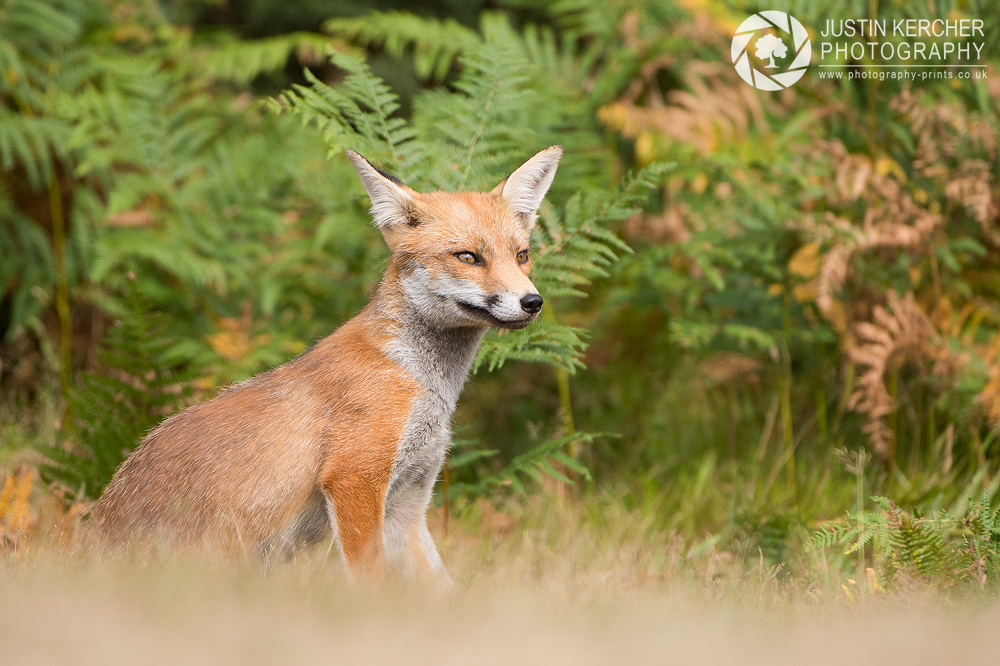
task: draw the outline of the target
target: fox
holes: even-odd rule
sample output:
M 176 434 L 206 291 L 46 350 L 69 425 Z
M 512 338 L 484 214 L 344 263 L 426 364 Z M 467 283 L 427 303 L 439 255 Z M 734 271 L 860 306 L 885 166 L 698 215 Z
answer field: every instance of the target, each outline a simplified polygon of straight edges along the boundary
M 372 217 L 389 250 L 385 273 L 365 308 L 299 357 L 227 389 L 214 398 L 181 411 L 151 430 L 115 473 L 93 509 L 87 528 L 105 551 L 120 552 L 144 544 L 276 561 L 332 536 L 350 576 L 376 580 L 392 572 L 410 580 L 421 576 L 451 582 L 427 525 L 428 508 L 450 444 L 452 414 L 487 329 L 522 329 L 538 318 L 544 301 L 531 281 L 530 234 L 564 151 L 553 145 L 530 158 L 489 192 L 417 192 L 350 149 L 345 151 L 370 199 Z

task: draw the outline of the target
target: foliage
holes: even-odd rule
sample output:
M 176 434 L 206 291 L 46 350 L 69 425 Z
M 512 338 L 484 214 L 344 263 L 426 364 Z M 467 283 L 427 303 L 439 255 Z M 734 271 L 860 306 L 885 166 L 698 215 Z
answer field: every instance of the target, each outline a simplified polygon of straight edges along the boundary
M 62 444 L 42 450 L 50 462 L 41 467 L 42 479 L 58 482 L 77 493 L 78 498 L 96 499 L 111 479 L 115 471 L 148 432 L 165 417 L 188 405 L 191 394 L 190 384 L 199 375 L 191 364 L 177 363 L 172 352 L 176 342 L 163 337 L 166 326 L 162 313 L 151 313 L 138 296 L 132 294 L 129 315 L 121 322 L 109 330 L 101 350 L 100 361 L 106 370 L 102 373 L 85 372 L 78 386 L 74 387 L 69 396 L 70 426 L 65 429 Z
M 530 449 L 526 453 L 516 456 L 503 468 L 497 472 L 479 476 L 475 483 L 457 482 L 451 485 L 448 490 L 450 496 L 468 496 L 475 497 L 489 495 L 501 488 L 508 487 L 518 493 L 528 492 L 522 481 L 526 477 L 539 482 L 546 476 L 566 484 L 574 483 L 566 473 L 575 473 L 585 479 L 591 479 L 589 470 L 576 459 L 568 455 L 565 450 L 569 445 L 578 442 L 590 443 L 601 434 L 574 432 L 552 438 Z M 475 462 L 495 456 L 499 451 L 468 447 L 475 442 L 467 440 L 453 443 L 458 453 L 449 458 L 449 470 L 459 471 Z
M 968 585 L 980 588 L 997 589 L 1000 578 L 1000 524 L 997 511 L 992 509 L 988 492 L 983 492 L 975 502 L 970 498 L 964 515 L 954 516 L 943 510 L 929 517 L 912 514 L 900 508 L 889 498 L 877 496 L 870 498 L 881 510 L 847 514 L 845 522 L 824 524 L 813 535 L 809 543 L 810 548 L 827 548 L 835 545 L 848 546 L 847 554 L 857 552 L 873 541 L 881 565 L 885 572 L 885 579 L 890 585 L 901 572 L 945 586 Z
M 422 78 L 437 81 L 445 80 L 457 56 L 475 48 L 481 41 L 478 33 L 454 20 L 430 21 L 409 12 L 385 12 L 373 11 L 363 16 L 347 18 L 334 18 L 324 24 L 325 30 L 364 45 L 382 47 L 397 57 L 409 55 L 407 48 L 413 46 L 412 57 L 416 73 Z

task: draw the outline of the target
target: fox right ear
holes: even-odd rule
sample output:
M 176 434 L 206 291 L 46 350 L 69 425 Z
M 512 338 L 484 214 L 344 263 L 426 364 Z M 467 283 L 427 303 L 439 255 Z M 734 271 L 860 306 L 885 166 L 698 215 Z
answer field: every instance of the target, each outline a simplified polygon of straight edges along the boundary
M 376 226 L 384 232 L 401 224 L 417 226 L 419 222 L 414 191 L 395 178 L 373 166 L 365 157 L 352 150 L 345 150 L 346 154 L 353 164 L 368 195 L 372 205 L 371 210 Z
M 525 228 L 529 231 L 533 228 L 537 216 L 536 212 L 553 181 L 559 161 L 563 153 L 562 146 L 554 145 L 538 153 L 523 164 L 493 190 L 492 194 L 501 196 L 507 201 L 514 213 L 520 217 Z

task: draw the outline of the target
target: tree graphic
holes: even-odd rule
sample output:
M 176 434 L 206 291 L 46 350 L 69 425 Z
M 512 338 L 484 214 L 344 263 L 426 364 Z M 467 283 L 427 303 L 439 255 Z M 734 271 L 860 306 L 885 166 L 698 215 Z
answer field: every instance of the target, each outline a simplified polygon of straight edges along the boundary
M 775 55 L 779 58 L 784 58 L 787 54 L 787 49 L 782 40 L 778 37 L 772 34 L 766 34 L 756 42 L 756 57 L 760 59 L 770 58 L 770 64 L 765 66 L 767 68 L 776 68 L 777 66 L 774 61 Z

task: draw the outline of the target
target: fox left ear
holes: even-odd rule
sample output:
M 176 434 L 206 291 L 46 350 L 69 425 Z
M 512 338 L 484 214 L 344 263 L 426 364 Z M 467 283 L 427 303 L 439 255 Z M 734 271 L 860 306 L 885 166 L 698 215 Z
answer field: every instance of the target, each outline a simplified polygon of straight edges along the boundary
M 346 154 L 354 166 L 371 201 L 371 211 L 376 225 L 384 235 L 404 224 L 411 227 L 417 226 L 419 221 L 417 212 L 418 208 L 415 197 L 419 195 L 397 179 L 378 169 L 360 154 L 352 150 L 346 150 Z
M 533 227 L 537 218 L 536 211 L 553 181 L 559 161 L 563 153 L 562 147 L 557 145 L 542 150 L 523 164 L 493 190 L 493 194 L 502 196 L 521 219 L 524 226 L 529 232 Z

